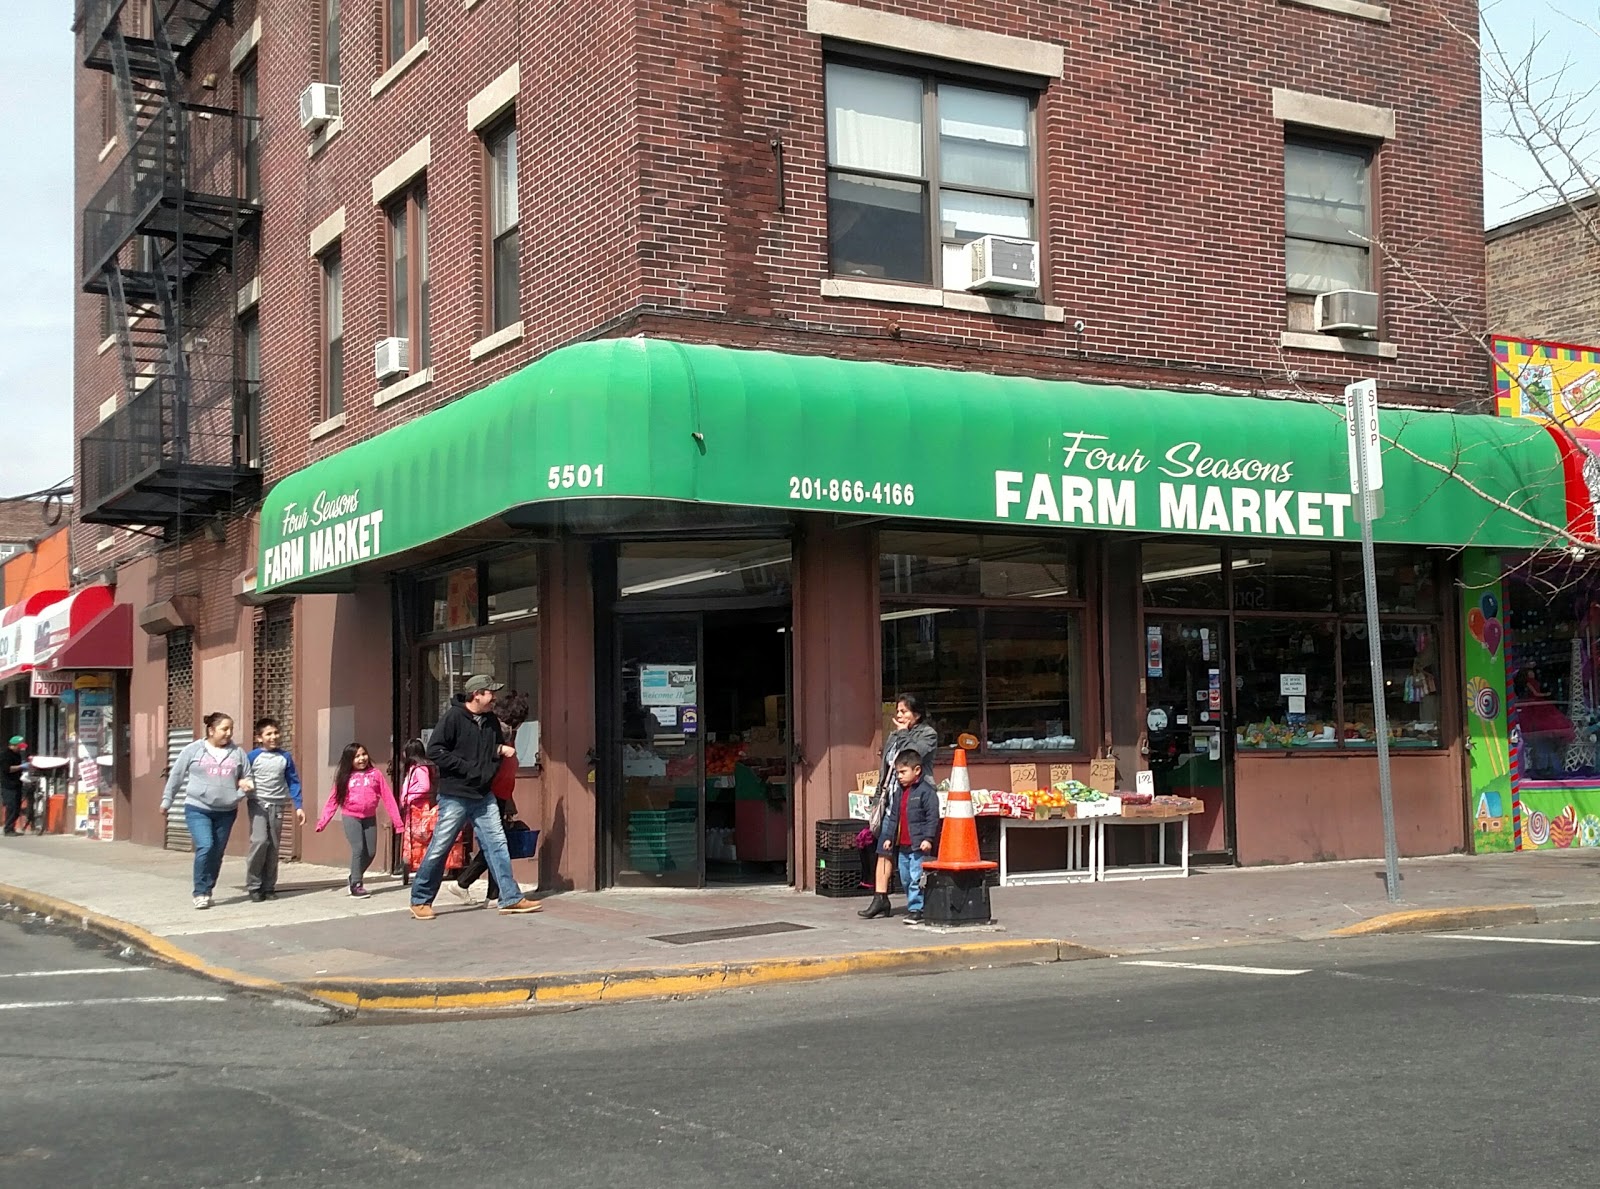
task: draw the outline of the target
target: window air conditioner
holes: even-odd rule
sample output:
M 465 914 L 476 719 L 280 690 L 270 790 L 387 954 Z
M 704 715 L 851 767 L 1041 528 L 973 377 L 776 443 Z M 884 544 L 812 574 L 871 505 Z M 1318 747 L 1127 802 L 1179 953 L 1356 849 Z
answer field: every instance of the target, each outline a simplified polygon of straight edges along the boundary
M 409 341 L 403 338 L 385 338 L 377 341 L 375 348 L 375 377 L 380 381 L 407 374 L 409 370 Z
M 323 83 L 312 83 L 300 95 L 300 119 L 302 130 L 315 131 L 340 117 L 340 102 L 341 90 L 339 85 Z
M 1372 292 L 1346 289 L 1323 293 L 1316 296 L 1314 308 L 1314 330 L 1319 333 L 1340 336 L 1374 336 L 1378 329 L 1378 295 Z
M 1008 293 L 1012 294 L 1035 292 L 1039 287 L 1040 259 L 1039 244 L 1035 241 L 991 235 L 978 238 L 964 245 L 968 267 L 965 289 L 970 292 Z

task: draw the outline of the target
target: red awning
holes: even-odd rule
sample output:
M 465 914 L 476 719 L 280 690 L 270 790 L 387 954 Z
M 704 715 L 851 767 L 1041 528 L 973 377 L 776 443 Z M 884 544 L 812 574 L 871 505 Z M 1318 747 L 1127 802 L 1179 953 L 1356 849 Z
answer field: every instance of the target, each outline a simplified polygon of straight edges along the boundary
M 1582 428 L 1546 425 L 1547 429 L 1556 441 L 1562 464 L 1567 507 L 1568 527 L 1574 539 L 1589 544 L 1600 544 L 1600 525 L 1596 522 L 1600 513 L 1600 433 Z
M 0 614 L 0 682 L 33 670 L 37 617 L 41 612 L 65 599 L 68 593 L 61 590 L 50 590 L 37 593 L 4 609 Z
M 44 612 L 38 619 L 35 669 L 41 671 L 115 669 L 132 668 L 132 605 L 115 603 L 114 591 L 108 586 L 91 586 L 83 588 Z

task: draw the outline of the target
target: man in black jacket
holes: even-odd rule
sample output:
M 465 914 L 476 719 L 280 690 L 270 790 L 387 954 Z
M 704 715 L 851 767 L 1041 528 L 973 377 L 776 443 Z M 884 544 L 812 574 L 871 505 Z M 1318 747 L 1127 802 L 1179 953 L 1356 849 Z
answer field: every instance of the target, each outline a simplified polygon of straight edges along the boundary
M 498 888 L 501 915 L 538 912 L 542 905 L 524 897 L 511 872 L 509 853 L 491 785 L 501 757 L 515 755 L 515 750 L 505 742 L 499 721 L 493 712 L 496 692 L 505 687 L 488 675 L 471 676 L 464 685 L 465 701 L 450 704 L 429 739 L 428 758 L 439 768 L 438 815 L 434 833 L 412 884 L 411 915 L 418 920 L 434 920 L 432 903 L 439 890 L 446 858 L 460 830 L 470 821 Z

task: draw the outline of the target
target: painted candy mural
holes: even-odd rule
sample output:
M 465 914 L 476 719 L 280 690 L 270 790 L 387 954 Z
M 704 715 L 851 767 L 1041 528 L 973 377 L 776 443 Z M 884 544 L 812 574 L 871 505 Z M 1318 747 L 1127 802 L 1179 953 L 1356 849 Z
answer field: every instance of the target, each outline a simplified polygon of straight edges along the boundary
M 1463 671 L 1466 691 L 1465 720 L 1470 746 L 1470 817 L 1475 849 L 1480 852 L 1600 846 L 1600 581 L 1579 568 L 1512 566 L 1508 573 L 1500 556 L 1471 550 L 1463 558 Z
M 1528 340 L 1496 337 L 1491 341 L 1498 364 L 1495 380 L 1498 414 L 1559 422 L 1566 426 L 1600 429 L 1600 348 L 1585 347 Z

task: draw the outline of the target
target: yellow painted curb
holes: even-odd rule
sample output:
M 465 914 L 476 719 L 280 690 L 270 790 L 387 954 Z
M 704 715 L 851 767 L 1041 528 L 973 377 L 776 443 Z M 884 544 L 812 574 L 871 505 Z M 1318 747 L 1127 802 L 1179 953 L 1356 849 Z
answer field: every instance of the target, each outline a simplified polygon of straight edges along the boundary
M 1521 925 L 1538 923 L 1539 911 L 1532 905 L 1510 904 L 1506 905 L 1474 906 L 1402 911 L 1379 915 L 1333 931 L 1332 936 L 1359 936 L 1482 927 L 1494 925 Z
M 293 995 L 293 989 L 281 982 L 214 965 L 186 950 L 135 925 L 94 912 L 74 903 L 30 890 L 0 884 L 0 900 L 7 901 L 34 913 L 76 923 L 79 928 L 110 940 L 125 942 L 161 961 L 210 980 L 242 988 L 276 994 Z
M 660 999 L 844 976 L 919 970 L 933 971 L 1089 959 L 1106 955 L 1073 942 L 1052 940 L 1009 940 L 850 953 L 825 957 L 803 957 L 566 974 L 518 976 L 477 981 L 453 979 L 325 979 L 293 984 L 303 993 L 363 1012 L 388 1011 L 476 1010 L 527 1005 L 589 1005 L 645 999 Z

